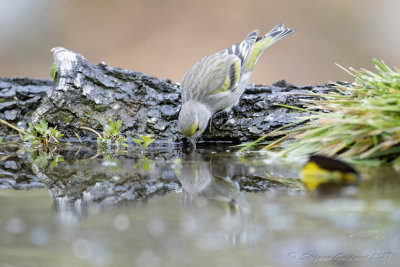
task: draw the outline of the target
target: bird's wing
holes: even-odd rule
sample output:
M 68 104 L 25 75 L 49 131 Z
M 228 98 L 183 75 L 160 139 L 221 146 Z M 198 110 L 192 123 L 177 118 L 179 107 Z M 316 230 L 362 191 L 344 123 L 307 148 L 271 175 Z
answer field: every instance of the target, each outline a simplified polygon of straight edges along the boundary
M 212 95 L 216 95 L 223 92 L 234 91 L 237 86 L 240 79 L 241 71 L 241 60 L 237 55 L 217 53 L 204 58 L 191 67 L 182 80 L 182 85 L 183 93 L 182 91 L 183 103 L 191 99 L 204 99 Z
M 214 71 L 211 71 L 210 79 L 210 83 L 207 89 L 207 95 L 216 95 L 224 92 L 233 91 L 236 89 L 240 79 L 241 71 L 241 62 L 240 58 L 234 55 L 218 55 L 218 59 L 216 61 L 216 67 Z M 211 81 L 217 81 L 214 83 Z
M 257 30 L 253 30 L 255 31 L 250 32 L 246 38 L 246 39 L 239 43 L 237 43 L 226 49 L 221 51 L 220 54 L 228 54 L 235 55 L 240 58 L 242 66 L 243 68 L 247 65 L 250 58 L 251 57 L 254 46 L 257 40 L 259 31 Z

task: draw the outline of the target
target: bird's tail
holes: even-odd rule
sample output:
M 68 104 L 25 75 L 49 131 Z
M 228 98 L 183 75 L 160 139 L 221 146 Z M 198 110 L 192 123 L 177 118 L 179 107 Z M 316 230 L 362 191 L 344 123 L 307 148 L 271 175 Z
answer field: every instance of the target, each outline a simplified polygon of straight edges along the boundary
M 295 32 L 295 29 L 285 28 L 283 23 L 281 23 L 277 25 L 272 29 L 265 35 L 257 38 L 256 42 L 255 42 L 253 50 L 251 56 L 247 65 L 247 70 L 249 71 L 253 69 L 258 59 L 267 48 L 279 40 L 292 33 Z

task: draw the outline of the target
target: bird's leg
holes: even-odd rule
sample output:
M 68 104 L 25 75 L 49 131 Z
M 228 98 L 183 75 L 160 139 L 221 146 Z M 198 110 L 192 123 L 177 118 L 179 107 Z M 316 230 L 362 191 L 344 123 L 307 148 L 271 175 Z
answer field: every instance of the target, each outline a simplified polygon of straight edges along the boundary
M 221 111 L 220 111 L 214 114 L 213 118 L 227 118 L 229 114 L 230 111 L 223 110 Z
M 223 118 L 227 118 L 229 113 L 228 111 L 223 110 L 221 111 L 220 111 L 214 114 L 213 115 L 210 120 L 209 123 L 209 131 L 211 131 L 212 120 L 214 119 Z

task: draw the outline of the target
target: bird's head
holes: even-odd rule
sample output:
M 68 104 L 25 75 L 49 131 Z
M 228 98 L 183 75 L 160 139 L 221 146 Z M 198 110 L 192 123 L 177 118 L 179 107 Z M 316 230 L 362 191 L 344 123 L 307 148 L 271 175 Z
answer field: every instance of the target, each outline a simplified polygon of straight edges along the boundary
M 196 101 L 188 101 L 183 105 L 181 110 L 179 114 L 178 125 L 180 132 L 191 141 L 194 147 L 195 147 L 196 142 L 199 137 L 205 130 L 208 124 L 208 122 L 211 117 L 212 113 L 205 105 L 200 103 Z

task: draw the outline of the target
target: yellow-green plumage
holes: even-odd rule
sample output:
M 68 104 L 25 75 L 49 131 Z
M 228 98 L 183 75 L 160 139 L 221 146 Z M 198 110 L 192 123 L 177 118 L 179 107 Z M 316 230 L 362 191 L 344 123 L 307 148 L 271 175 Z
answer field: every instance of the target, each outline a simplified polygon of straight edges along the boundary
M 271 45 L 272 45 L 270 37 L 267 37 L 262 40 L 254 44 L 253 50 L 248 63 L 247 65 L 247 69 L 251 71 L 254 67 L 258 59 L 267 48 Z
M 237 104 L 246 87 L 254 67 L 258 59 L 267 48 L 277 41 L 295 31 L 294 29 L 285 29 L 283 24 L 277 25 L 264 36 L 258 37 L 258 29 L 249 33 L 245 40 L 215 54 L 205 57 L 193 65 L 184 76 L 181 83 L 182 95 L 182 108 L 179 114 L 179 118 L 178 122 L 181 133 L 192 140 L 194 144 L 197 138 L 202 134 L 207 127 L 208 122 L 213 114 L 220 111 L 224 111 L 229 112 L 232 107 Z
M 195 133 L 197 126 L 198 128 L 198 123 L 196 124 L 197 123 L 193 123 L 191 126 L 186 129 L 180 129 L 182 134 L 184 134 L 186 137 L 186 135 L 191 136 Z
M 226 75 L 226 77 L 225 81 L 222 86 L 215 90 L 211 92 L 211 95 L 214 95 L 219 93 L 228 91 L 232 85 L 234 85 L 238 83 L 240 72 L 240 61 L 235 61 L 235 63 L 233 63 L 233 77 L 229 76 L 231 75 Z

